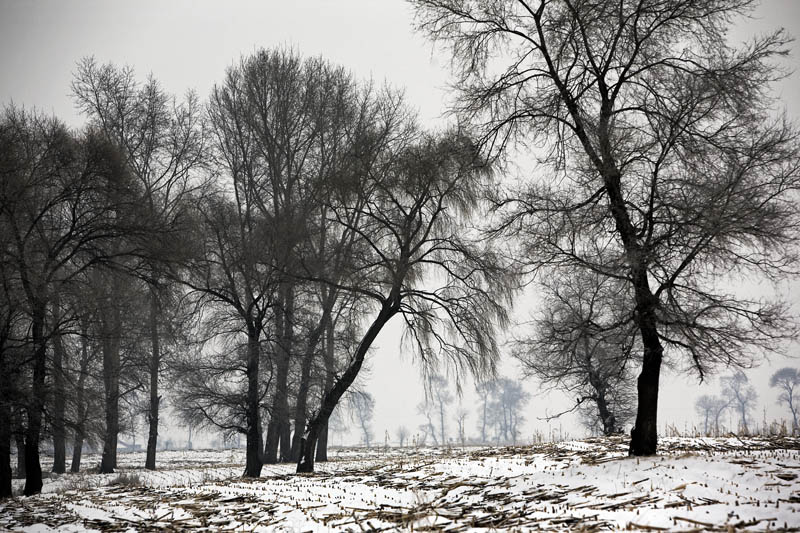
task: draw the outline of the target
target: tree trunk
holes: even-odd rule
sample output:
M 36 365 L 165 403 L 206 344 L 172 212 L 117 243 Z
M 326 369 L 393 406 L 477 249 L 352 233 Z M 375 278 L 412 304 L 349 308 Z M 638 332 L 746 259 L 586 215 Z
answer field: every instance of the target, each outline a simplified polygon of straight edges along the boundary
M 640 325 L 644 349 L 642 369 L 637 382 L 638 401 L 636 422 L 631 434 L 630 454 L 638 456 L 656 455 L 657 447 L 657 416 L 660 370 L 662 355 L 662 348 L 656 331 L 654 319 L 647 319 L 651 324 Z
M 24 446 L 25 454 L 24 462 L 25 466 L 25 486 L 23 492 L 25 496 L 40 493 L 42 486 L 42 474 L 39 453 L 39 446 L 42 418 L 46 397 L 45 377 L 46 371 L 46 342 L 44 335 L 46 304 L 41 302 L 33 307 L 31 329 L 34 349 L 33 366 L 33 376 L 31 396 L 28 406 L 28 424 Z
M 159 409 L 160 399 L 158 392 L 158 381 L 160 366 L 160 343 L 158 325 L 160 314 L 159 298 L 155 287 L 150 288 L 150 324 L 151 358 L 149 367 L 150 379 L 150 391 L 148 419 L 149 427 L 145 468 L 151 470 L 156 470 L 156 450 L 158 439 Z
M 298 473 L 314 472 L 315 449 L 321 429 L 328 420 L 333 410 L 342 396 L 352 384 L 360 371 L 366 353 L 383 327 L 400 309 L 400 300 L 397 291 L 393 290 L 390 298 L 384 302 L 378 315 L 372 323 L 362 339 L 350 364 L 343 374 L 335 383 L 333 387 L 323 398 L 321 407 L 318 413 L 310 423 L 301 443 L 301 452 L 297 468 Z
M 327 323 L 330 312 L 330 303 L 327 299 L 323 305 L 322 315 L 318 324 L 310 333 L 303 358 L 301 368 L 301 377 L 297 395 L 294 419 L 295 421 L 295 431 L 292 439 L 291 448 L 291 454 L 290 458 L 292 462 L 296 462 L 299 458 L 300 440 L 305 429 L 307 412 L 307 400 L 310 387 L 311 377 L 311 369 L 315 353 L 321 337 Z
M 26 477 L 25 458 L 25 431 L 21 424 L 15 426 L 15 430 L 14 437 L 17 454 L 16 478 L 23 479 Z
M 277 332 L 277 348 L 276 352 L 277 368 L 275 389 L 268 427 L 264 455 L 264 461 L 269 464 L 274 464 L 279 461 L 288 461 L 291 454 L 290 430 L 288 406 L 288 373 L 293 339 L 294 301 L 293 288 L 286 283 L 281 290 L 281 296 L 278 303 Z
M 120 367 L 120 340 L 121 318 L 117 302 L 114 302 L 109 311 L 110 323 L 103 319 L 103 337 L 102 341 L 105 412 L 105 419 L 106 423 L 100 469 L 100 473 L 113 473 L 117 463 L 117 448 L 119 429 L 119 389 Z
M 328 444 L 328 435 L 329 429 L 328 422 L 326 419 L 318 433 L 318 437 L 315 456 L 315 460 L 318 462 L 324 462 L 328 461 L 328 456 L 327 452 Z
M 588 377 L 589 383 L 595 391 L 594 399 L 602 426 L 604 436 L 610 436 L 616 434 L 616 418 L 609 407 L 606 395 L 607 384 L 605 379 L 594 370 L 591 365 L 591 361 L 587 359 L 585 363 L 589 368 Z M 589 354 L 589 344 L 587 339 L 584 343 L 584 348 Z
M 0 339 L 0 499 L 12 496 L 11 445 L 13 422 L 10 401 L 12 396 L 11 387 L 11 379 L 8 368 L 6 367 L 7 355 L 4 351 L 6 345 L 7 333 L 10 328 L 3 328 Z
M 65 405 L 66 401 L 63 365 L 65 352 L 60 331 L 61 325 L 60 308 L 60 300 L 57 295 L 54 299 L 53 311 L 54 321 L 53 350 L 53 410 L 52 425 L 54 454 L 53 473 L 66 473 L 66 442 L 65 419 Z
M 663 350 L 658 334 L 656 316 L 657 300 L 649 286 L 646 251 L 639 242 L 621 188 L 621 174 L 613 164 L 610 154 L 611 150 L 606 141 L 603 149 L 604 157 L 603 179 L 609 200 L 609 209 L 615 222 L 616 230 L 623 244 L 630 269 L 630 276 L 634 287 L 636 321 L 640 332 L 643 346 L 643 359 L 641 372 L 637 381 L 638 401 L 635 425 L 631 432 L 630 454 L 637 456 L 655 455 L 657 448 L 657 414 L 660 372 Z M 605 126 L 601 125 L 601 131 L 605 131 Z
M 76 473 L 80 471 L 80 466 L 82 453 L 82 449 L 85 438 L 85 428 L 87 411 L 85 400 L 85 384 L 88 368 L 89 358 L 87 334 L 85 328 L 82 330 L 81 347 L 80 373 L 76 388 L 76 418 L 73 445 L 73 453 L 70 471 Z
M 335 377 L 335 362 L 334 357 L 335 353 L 334 338 L 334 325 L 330 314 L 326 323 L 325 340 L 323 350 L 323 355 L 326 373 L 323 395 L 328 393 L 333 388 Z M 328 460 L 327 450 L 328 446 L 329 427 L 328 420 L 325 420 L 319 432 L 316 453 L 316 461 L 320 462 L 324 462 Z
M 257 326 L 248 326 L 247 376 L 248 383 L 246 417 L 247 421 L 246 466 L 243 477 L 258 478 L 262 470 L 261 443 L 261 435 L 260 412 L 259 367 L 260 349 L 259 336 L 260 332 Z
M 3 386 L 0 390 L 0 418 L 3 422 L 0 425 L 0 499 L 12 496 L 12 488 L 11 449 L 11 414 L 6 395 L 6 385 L 5 383 L 6 379 L 5 373 L 0 379 L 3 380 Z

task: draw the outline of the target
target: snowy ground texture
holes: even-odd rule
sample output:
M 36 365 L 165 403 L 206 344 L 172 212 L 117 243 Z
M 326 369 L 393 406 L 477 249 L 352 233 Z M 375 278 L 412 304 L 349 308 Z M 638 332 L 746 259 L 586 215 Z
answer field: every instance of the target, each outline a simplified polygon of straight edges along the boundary
M 510 448 L 344 450 L 311 475 L 293 475 L 293 465 L 266 466 L 259 480 L 241 480 L 242 452 L 161 452 L 161 471 L 147 472 L 137 467 L 145 461 L 141 454 L 120 455 L 120 475 L 65 475 L 47 480 L 43 495 L 0 503 L 0 530 L 51 531 L 161 531 L 165 530 L 308 531 L 601 531 L 618 529 L 652 531 L 800 531 L 800 439 L 778 438 L 730 439 L 662 438 L 659 457 L 640 459 L 626 457 L 626 442 L 620 439 L 596 439 Z

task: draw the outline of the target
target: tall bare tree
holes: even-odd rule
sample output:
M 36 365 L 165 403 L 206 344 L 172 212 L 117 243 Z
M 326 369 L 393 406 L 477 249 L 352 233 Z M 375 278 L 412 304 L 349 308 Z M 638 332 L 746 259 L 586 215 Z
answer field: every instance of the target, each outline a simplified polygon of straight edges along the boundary
M 344 371 L 324 396 L 319 410 L 309 423 L 298 464 L 298 472 L 313 471 L 315 448 L 319 431 L 340 399 L 358 375 L 368 350 L 384 326 L 395 316 L 403 316 L 410 339 L 424 362 L 432 367 L 440 357 L 452 363 L 459 369 L 468 369 L 479 375 L 493 371 L 496 354 L 495 327 L 506 322 L 505 306 L 509 293 L 505 272 L 494 255 L 471 242 L 463 223 L 477 207 L 479 190 L 487 169 L 468 138 L 458 133 L 435 137 L 419 134 L 412 128 L 393 130 L 399 133 L 369 162 L 357 153 L 355 162 L 363 166 L 352 168 L 349 186 L 333 209 L 337 222 L 356 230 L 364 251 L 345 278 L 334 284 L 345 291 L 360 294 L 373 303 L 375 311 Z M 398 107 L 389 100 L 389 119 Z
M 196 96 L 189 92 L 182 103 L 166 93 L 155 79 L 150 77 L 143 83 L 138 82 L 132 69 L 111 64 L 100 65 L 92 58 L 85 58 L 78 63 L 72 84 L 72 92 L 78 108 L 122 151 L 127 166 L 142 188 L 146 211 L 143 215 L 150 217 L 154 227 L 161 228 L 148 239 L 148 248 L 144 263 L 136 273 L 148 283 L 150 303 L 149 308 L 149 340 L 151 347 L 149 362 L 149 407 L 147 417 L 149 428 L 145 468 L 155 470 L 159 415 L 159 375 L 163 366 L 162 357 L 164 332 L 159 330 L 164 314 L 163 295 L 173 290 L 168 281 L 176 263 L 181 259 L 176 237 L 186 219 L 184 215 L 184 200 L 198 183 L 197 170 L 205 164 L 206 139 L 202 109 Z
M 745 364 L 754 346 L 772 350 L 788 332 L 785 305 L 751 300 L 719 289 L 732 273 L 777 276 L 789 273 L 797 250 L 799 213 L 795 206 L 800 179 L 796 130 L 787 120 L 773 116 L 769 84 L 781 75 L 772 60 L 785 53 L 789 38 L 781 31 L 762 36 L 737 49 L 727 43 L 725 28 L 755 5 L 756 0 L 624 0 L 616 2 L 601 0 L 412 0 L 420 30 L 451 51 L 459 97 L 454 109 L 464 120 L 482 128 L 484 147 L 493 154 L 510 156 L 512 150 L 542 164 L 543 174 L 497 193 L 498 230 L 519 236 L 524 263 L 533 270 L 563 267 L 588 269 L 626 284 L 641 344 L 641 370 L 637 381 L 638 403 L 630 450 L 633 455 L 656 454 L 658 396 L 662 361 L 665 353 L 686 357 L 701 377 L 717 363 Z
M 267 393 L 260 366 L 265 344 L 266 323 L 274 305 L 277 286 L 270 239 L 272 229 L 255 208 L 251 189 L 246 179 L 238 174 L 238 164 L 245 152 L 228 152 L 232 194 L 223 189 L 209 192 L 198 204 L 198 223 L 193 241 L 200 245 L 183 282 L 199 295 L 205 306 L 205 323 L 211 333 L 205 337 L 220 344 L 208 346 L 214 352 L 193 359 L 181 376 L 184 381 L 181 409 L 190 415 L 186 418 L 195 424 L 206 422 L 218 425 L 225 431 L 242 431 L 247 435 L 246 477 L 259 477 L 262 465 L 261 403 Z M 244 414 L 244 425 L 238 419 L 237 414 Z M 245 382 L 243 388 L 239 386 L 243 377 Z M 220 413 L 226 421 L 220 422 Z

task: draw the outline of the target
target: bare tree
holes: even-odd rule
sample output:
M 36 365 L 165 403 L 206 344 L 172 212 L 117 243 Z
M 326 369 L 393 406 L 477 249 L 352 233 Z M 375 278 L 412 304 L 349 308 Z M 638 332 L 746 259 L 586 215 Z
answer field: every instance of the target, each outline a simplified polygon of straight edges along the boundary
M 435 405 L 426 399 L 426 401 L 420 402 L 417 406 L 417 413 L 423 415 L 425 419 L 423 423 L 419 425 L 419 429 L 422 433 L 422 441 L 427 443 L 428 437 L 432 437 L 434 446 L 438 446 L 439 444 L 435 420 Z
M 365 252 L 343 282 L 336 284 L 343 290 L 363 295 L 377 308 L 346 368 L 323 399 L 321 407 L 309 424 L 298 466 L 298 472 L 313 471 L 314 450 L 319 430 L 341 397 L 358 375 L 368 350 L 386 323 L 398 314 L 404 318 L 410 338 L 423 361 L 431 366 L 441 356 L 460 369 L 468 369 L 479 375 L 493 369 L 496 352 L 494 328 L 507 319 L 503 301 L 509 294 L 505 273 L 495 256 L 472 243 L 461 221 L 476 208 L 478 188 L 487 169 L 477 155 L 474 144 L 462 134 L 454 133 L 441 137 L 421 135 L 412 128 L 392 128 L 395 134 L 384 150 L 375 153 L 375 159 L 350 177 L 348 192 L 335 207 L 336 221 L 357 230 Z M 387 99 L 382 105 L 389 107 L 387 118 L 395 123 L 399 102 Z M 355 153 L 354 161 L 364 165 L 364 158 Z M 422 285 L 423 280 L 437 285 Z
M 745 374 L 740 370 L 729 376 L 721 378 L 722 394 L 726 399 L 728 404 L 739 416 L 739 425 L 740 429 L 746 436 L 750 431 L 751 414 L 754 409 L 758 396 L 754 387 L 750 385 L 749 380 Z
M 365 391 L 355 391 L 348 395 L 348 406 L 352 419 L 357 425 L 361 436 L 361 440 L 368 449 L 374 436 L 372 428 L 372 423 L 374 412 L 375 401 L 372 395 Z
M 509 378 L 501 377 L 494 381 L 491 391 L 488 409 L 488 416 L 489 426 L 494 429 L 495 443 L 507 443 L 516 444 L 519 436 L 520 427 L 525 419 L 523 413 L 530 396 L 523 388 L 521 382 Z
M 521 261 L 531 269 L 584 268 L 625 283 L 641 345 L 641 371 L 637 380 L 638 403 L 630 450 L 633 455 L 656 454 L 658 397 L 661 366 L 665 353 L 686 357 L 701 378 L 717 364 L 747 364 L 754 345 L 771 351 L 788 333 L 786 306 L 773 302 L 752 301 L 719 290 L 732 272 L 780 277 L 789 273 L 797 248 L 798 211 L 795 205 L 799 183 L 797 133 L 788 120 L 773 118 L 768 84 L 781 76 L 772 60 L 785 53 L 789 38 L 780 30 L 736 49 L 727 44 L 725 30 L 736 17 L 747 13 L 757 0 L 586 1 L 558 0 L 485 2 L 480 0 L 413 0 L 419 29 L 452 52 L 459 97 L 455 110 L 465 121 L 482 127 L 484 147 L 492 154 L 509 155 L 514 148 L 543 164 L 546 176 L 497 192 L 498 232 L 519 236 Z
M 11 441 L 14 436 L 14 426 L 12 414 L 23 406 L 18 403 L 24 396 L 20 388 L 25 357 L 24 334 L 25 324 L 25 314 L 22 307 L 23 299 L 21 288 L 13 277 L 14 265 L 7 262 L 8 258 L 5 253 L 0 253 L 0 418 L 3 422 L 0 428 L 0 499 L 12 497 Z M 10 243 L 11 231 L 4 231 L 5 219 L 0 217 L 0 249 L 4 250 Z M 10 155 L 5 152 L 0 152 L 0 179 L 4 179 L 8 168 L 5 156 Z M 24 447 L 17 444 L 18 462 L 20 456 L 24 457 Z
M 272 228 L 256 209 L 249 181 L 239 173 L 239 168 L 250 154 L 244 150 L 223 153 L 228 159 L 233 198 L 224 190 L 211 191 L 198 203 L 196 235 L 190 238 L 200 246 L 184 280 L 206 306 L 206 322 L 212 337 L 218 337 L 222 347 L 193 364 L 184 365 L 182 395 L 184 401 L 181 407 L 187 419 L 197 425 L 204 419 L 226 431 L 243 431 L 247 436 L 246 477 L 259 477 L 262 465 L 261 403 L 266 394 L 261 365 L 265 326 L 276 297 L 277 279 L 269 237 Z M 244 424 L 236 418 L 244 413 Z M 219 132 L 221 142 L 225 141 L 224 133 Z M 245 382 L 243 390 L 240 385 L 243 377 Z
M 396 434 L 400 447 L 404 447 L 406 441 L 409 436 L 409 431 L 407 427 L 401 425 L 396 429 Z
M 156 80 L 151 77 L 143 84 L 137 82 L 132 69 L 117 67 L 111 64 L 98 65 L 93 58 L 85 58 L 79 62 L 72 84 L 73 95 L 80 110 L 89 117 L 91 123 L 105 134 L 123 153 L 127 166 L 142 186 L 148 216 L 163 229 L 149 240 L 146 261 L 137 274 L 148 282 L 150 299 L 149 312 L 149 340 L 151 347 L 149 362 L 149 407 L 147 417 L 149 428 L 145 468 L 155 470 L 159 414 L 159 376 L 162 368 L 164 332 L 159 329 L 165 317 L 163 298 L 175 288 L 169 286 L 168 275 L 172 265 L 181 259 L 175 252 L 182 249 L 173 245 L 183 222 L 184 197 L 191 191 L 194 171 L 204 163 L 205 133 L 200 105 L 195 95 L 189 92 L 184 102 L 178 102 L 164 91 Z
M 2 227 L 10 231 L 12 244 L 2 250 L 4 264 L 13 265 L 8 271 L 15 283 L 20 285 L 29 326 L 27 343 L 31 351 L 31 389 L 26 408 L 27 424 L 25 439 L 26 483 L 24 494 L 38 493 L 42 485 L 39 452 L 43 412 L 47 399 L 47 346 L 56 331 L 47 317 L 54 295 L 96 264 L 107 263 L 138 254 L 141 250 L 141 237 L 147 233 L 147 223 L 137 216 L 140 193 L 127 171 L 115 147 L 90 131 L 80 138 L 75 138 L 55 119 L 7 107 L 0 121 L 0 139 L 2 150 L 13 164 L 5 168 L 0 195 L 0 216 L 3 220 Z
M 730 402 L 727 400 L 718 396 L 702 395 L 697 400 L 695 404 L 695 409 L 697 413 L 703 420 L 703 435 L 707 436 L 712 435 L 719 435 L 721 418 L 724 413 L 730 406 Z
M 440 374 L 432 374 L 426 379 L 425 390 L 425 400 L 419 404 L 417 410 L 426 417 L 426 423 L 419 427 L 422 431 L 432 436 L 435 445 L 445 445 L 447 442 L 447 427 L 446 423 L 448 406 L 452 403 L 453 397 L 449 390 L 449 385 L 446 379 Z
M 786 404 L 790 411 L 792 416 L 792 431 L 794 435 L 800 428 L 798 424 L 798 410 L 800 410 L 800 377 L 800 372 L 797 368 L 785 367 L 776 371 L 770 378 L 770 386 L 774 388 L 778 388 L 780 392 L 777 404 Z
M 478 429 L 481 443 L 487 443 L 489 438 L 489 432 L 491 428 L 491 422 L 490 403 L 496 383 L 492 380 L 480 382 L 476 385 L 476 391 L 480 399 L 480 405 L 478 415 Z
M 571 410 L 579 409 L 588 428 L 594 430 L 598 429 L 605 435 L 619 434 L 635 415 L 635 400 L 631 353 L 636 344 L 637 334 L 633 312 L 626 307 L 629 295 L 625 294 L 626 285 L 592 272 L 577 271 L 569 274 L 555 275 L 543 283 L 543 303 L 539 316 L 533 323 L 534 334 L 516 341 L 513 354 L 521 361 L 526 372 L 539 378 L 543 383 L 577 396 L 575 405 Z
M 463 447 L 466 443 L 466 430 L 465 425 L 466 419 L 469 415 L 469 411 L 460 405 L 456 411 L 456 420 L 458 435 L 458 439 Z

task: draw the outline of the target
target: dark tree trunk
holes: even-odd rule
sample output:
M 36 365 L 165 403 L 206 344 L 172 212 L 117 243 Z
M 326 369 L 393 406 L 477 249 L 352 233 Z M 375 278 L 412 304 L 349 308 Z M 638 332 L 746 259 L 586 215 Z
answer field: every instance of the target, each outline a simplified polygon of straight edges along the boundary
M 322 425 L 321 429 L 319 430 L 318 435 L 315 457 L 316 462 L 324 462 L 328 461 L 328 456 L 327 452 L 328 446 L 328 439 L 329 427 L 327 419 Z
M 3 382 L 3 387 L 0 391 L 0 420 L 3 420 L 0 424 L 0 498 L 12 497 L 12 488 L 11 449 L 11 412 L 6 399 L 6 378 L 4 374 L 0 378 Z
M 635 425 L 631 432 L 630 454 L 637 456 L 655 455 L 657 448 L 657 414 L 660 372 L 663 350 L 658 333 L 656 315 L 657 299 L 650 288 L 647 273 L 647 252 L 638 241 L 636 230 L 632 224 L 621 188 L 621 173 L 611 162 L 610 147 L 604 145 L 605 165 L 602 172 L 609 201 L 609 208 L 615 222 L 616 230 L 622 241 L 630 268 L 630 274 L 634 289 L 636 321 L 640 332 L 643 346 L 643 357 L 641 373 L 637 381 L 638 401 Z M 601 125 L 601 131 L 605 131 L 607 126 Z
M 66 469 L 66 441 L 65 418 L 65 407 L 66 399 L 63 367 L 65 352 L 60 331 L 59 299 L 56 297 L 54 301 L 55 332 L 53 338 L 53 410 L 52 425 L 54 454 L 53 473 L 64 473 Z
M 295 430 L 292 441 L 290 458 L 292 462 L 296 462 L 299 458 L 300 441 L 306 425 L 307 407 L 307 402 L 311 379 L 311 368 L 319 341 L 327 323 L 330 310 L 329 303 L 326 301 L 323 308 L 323 313 L 318 324 L 314 329 L 309 336 L 302 362 L 300 383 L 298 388 L 294 418 L 295 422 L 294 426 Z
M 260 328 L 253 326 L 248 326 L 247 374 L 248 382 L 246 418 L 247 422 L 246 465 L 244 477 L 259 478 L 262 469 L 261 442 L 260 404 L 259 375 L 260 343 L 259 342 Z
M 12 491 L 11 444 L 13 428 L 13 422 L 10 401 L 12 397 L 11 384 L 11 377 L 6 365 L 7 355 L 4 351 L 9 329 L 4 327 L 0 333 L 0 498 L 12 497 Z
M 384 302 L 378 315 L 372 323 L 362 339 L 351 362 L 341 377 L 337 379 L 332 389 L 324 395 L 321 407 L 317 415 L 311 421 L 301 442 L 301 452 L 297 468 L 298 473 L 314 472 L 315 449 L 321 429 L 328 420 L 333 410 L 342 396 L 352 384 L 360 371 L 366 353 L 383 327 L 400 309 L 400 298 L 394 290 L 391 297 Z
M 284 285 L 278 307 L 277 348 L 276 352 L 277 366 L 275 389 L 268 427 L 264 455 L 264 461 L 269 464 L 274 464 L 279 461 L 287 461 L 291 454 L 290 430 L 288 402 L 288 374 L 293 338 L 293 314 L 294 298 L 292 286 Z
M 99 471 L 103 473 L 113 473 L 117 462 L 117 448 L 119 428 L 119 390 L 120 368 L 120 340 L 121 316 L 116 301 L 108 312 L 110 323 L 103 319 L 103 337 L 102 341 L 105 412 L 105 430 L 101 463 Z
M 655 342 L 645 343 L 642 369 L 637 382 L 638 400 L 638 407 L 635 425 L 631 433 L 630 455 L 638 456 L 655 455 L 657 450 L 657 412 L 661 357 L 661 345 L 656 336 Z
M 323 394 L 327 394 L 333 387 L 335 378 L 335 363 L 334 356 L 335 352 L 334 339 L 334 326 L 333 321 L 329 315 L 326 325 L 326 332 L 325 341 L 323 349 L 324 362 L 326 371 L 326 376 Z M 316 453 L 316 462 L 324 462 L 328 460 L 327 447 L 328 449 L 329 424 L 325 419 L 319 432 Z
M 594 398 L 595 404 L 598 410 L 598 414 L 602 425 L 603 435 L 610 436 L 617 433 L 616 422 L 616 418 L 609 407 L 609 404 L 606 396 L 607 388 L 607 381 L 592 368 L 590 360 L 586 360 L 586 364 L 589 368 L 588 377 L 589 383 L 595 391 Z M 587 338 L 584 343 L 584 348 L 588 354 L 590 349 Z
M 42 484 L 42 474 L 39 453 L 39 447 L 42 417 L 46 398 L 45 376 L 46 372 L 46 342 L 44 335 L 46 304 L 42 303 L 35 306 L 32 313 L 31 331 L 34 349 L 32 390 L 27 412 L 28 424 L 24 446 L 25 454 L 24 462 L 26 480 L 23 494 L 27 496 L 41 492 Z
M 20 425 L 15 426 L 14 440 L 17 452 L 16 478 L 23 479 L 26 477 L 25 444 L 25 431 L 20 423 Z
M 158 393 L 158 382 L 160 366 L 160 344 L 158 322 L 160 315 L 160 307 L 156 287 L 151 287 L 150 294 L 150 322 L 151 358 L 149 367 L 150 379 L 150 391 L 148 419 L 149 427 L 145 468 L 151 470 L 156 470 L 156 450 L 158 439 L 159 411 L 160 397 Z
M 306 421 L 307 399 L 309 387 L 311 362 L 313 358 L 313 353 L 309 354 L 307 353 L 304 357 L 301 369 L 301 377 L 296 400 L 294 420 L 294 433 L 292 438 L 290 456 L 291 461 L 297 461 L 299 454 L 299 446 L 302 434 L 305 428 Z
M 73 445 L 73 453 L 70 471 L 76 473 L 80 471 L 80 466 L 82 453 L 82 449 L 85 438 L 85 428 L 87 412 L 85 400 L 85 384 L 89 361 L 88 342 L 85 327 L 82 332 L 81 345 L 81 349 L 80 372 L 76 388 L 76 418 Z

